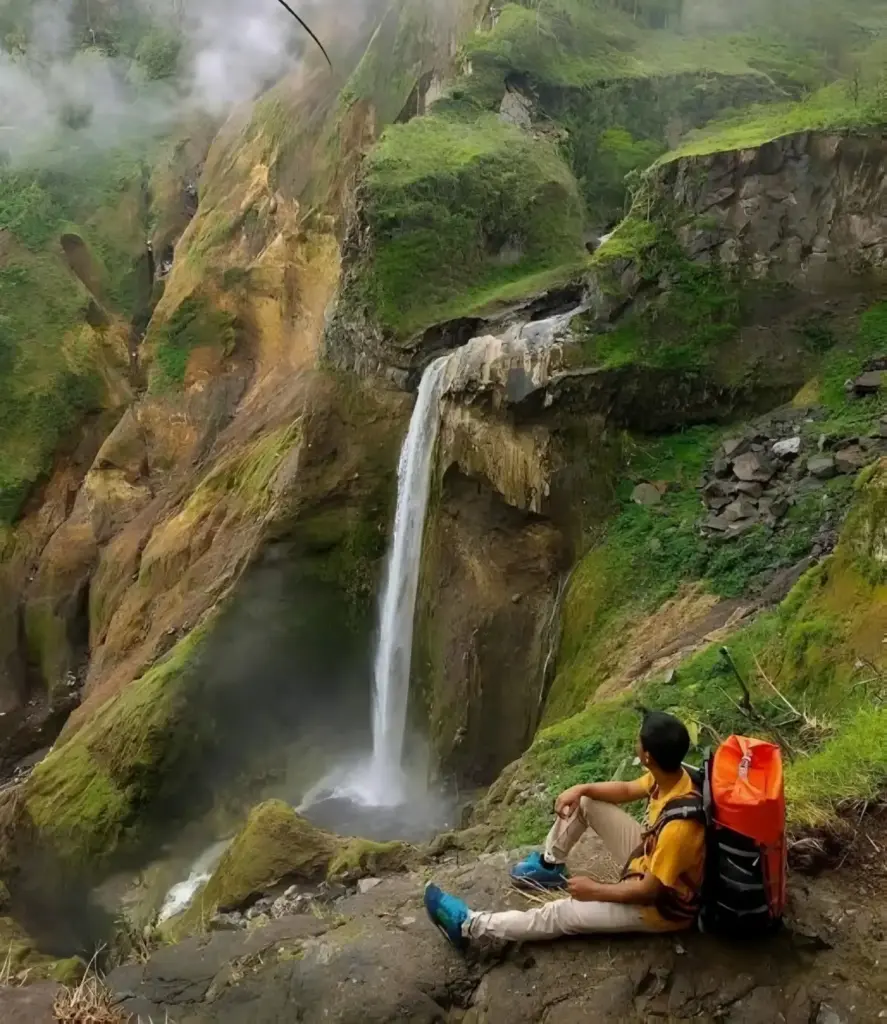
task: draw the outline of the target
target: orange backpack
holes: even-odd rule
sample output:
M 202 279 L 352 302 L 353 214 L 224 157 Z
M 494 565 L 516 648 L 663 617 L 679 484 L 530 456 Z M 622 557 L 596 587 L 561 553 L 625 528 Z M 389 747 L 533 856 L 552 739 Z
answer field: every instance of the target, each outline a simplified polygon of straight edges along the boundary
M 766 934 L 778 927 L 784 914 L 786 899 L 786 871 L 785 806 L 782 761 L 779 747 L 763 740 L 732 736 L 721 745 L 706 763 L 702 773 L 702 793 L 707 825 L 706 866 L 699 921 L 702 930 L 734 936 L 756 936 Z

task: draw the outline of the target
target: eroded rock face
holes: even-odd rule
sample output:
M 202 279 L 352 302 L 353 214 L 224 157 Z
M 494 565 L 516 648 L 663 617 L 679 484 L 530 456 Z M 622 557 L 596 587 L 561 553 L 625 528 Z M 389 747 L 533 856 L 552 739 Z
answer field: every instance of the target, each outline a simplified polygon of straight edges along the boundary
M 701 262 L 716 258 L 724 265 L 740 265 L 753 278 L 783 281 L 803 290 L 814 290 L 839 283 L 851 274 L 860 274 L 881 268 L 887 255 L 887 141 L 882 136 L 807 132 L 772 141 L 760 147 L 680 159 L 664 165 L 657 178 L 658 187 L 680 208 L 706 218 L 705 227 L 690 223 L 677 234 L 691 257 Z

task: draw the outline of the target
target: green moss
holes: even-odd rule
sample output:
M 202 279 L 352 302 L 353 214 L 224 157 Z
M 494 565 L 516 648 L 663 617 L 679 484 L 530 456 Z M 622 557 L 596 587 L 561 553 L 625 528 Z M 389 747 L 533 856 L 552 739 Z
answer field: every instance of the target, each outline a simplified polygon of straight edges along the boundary
M 651 283 L 667 278 L 668 288 L 658 300 L 638 312 L 632 311 L 609 332 L 591 334 L 583 344 L 584 359 L 590 364 L 607 367 L 634 365 L 671 369 L 698 369 L 713 361 L 718 351 L 735 337 L 743 321 L 744 308 L 751 298 L 751 289 L 742 287 L 738 277 L 717 263 L 704 264 L 688 260 L 673 233 L 669 211 L 658 211 L 655 221 L 648 221 L 633 213 L 595 254 L 593 261 L 605 289 L 618 290 L 618 283 L 610 277 L 619 269 L 617 260 L 632 259 L 642 280 Z
M 848 397 L 844 384 L 860 373 L 866 360 L 884 354 L 887 349 L 887 303 L 878 303 L 861 315 L 858 329 L 849 343 L 832 346 L 825 354 L 817 378 L 817 399 L 829 412 L 829 418 L 816 426 L 820 432 L 834 436 L 848 436 L 869 432 L 887 412 L 887 395 L 883 392 L 860 401 Z
M 341 841 L 330 834 L 314 827 L 294 811 L 290 805 L 278 800 L 268 800 L 253 809 L 244 827 L 227 849 L 213 875 L 192 905 L 173 927 L 176 935 L 200 930 L 219 908 L 236 908 L 242 906 L 249 898 L 270 888 L 282 880 L 315 882 L 324 878 Z
M 486 300 L 516 282 L 582 258 L 582 211 L 575 180 L 551 143 L 535 139 L 489 114 L 475 118 L 435 114 L 389 128 L 367 161 L 366 213 L 375 248 L 364 288 L 383 322 L 401 336 Z
M 0 448 L 0 520 L 12 521 L 31 487 L 47 469 L 57 445 L 87 413 L 98 410 L 105 399 L 105 380 L 110 366 L 122 365 L 126 355 L 98 324 L 108 321 L 107 313 L 130 317 L 144 300 L 147 272 L 141 262 L 146 249 L 140 154 L 95 152 L 75 143 L 65 149 L 64 158 L 50 148 L 38 170 L 26 172 L 0 169 Z M 60 243 L 62 235 L 78 239 L 88 271 L 76 262 L 70 268 Z M 86 284 L 77 279 L 75 270 L 83 274 Z
M 236 317 L 216 307 L 208 297 L 193 293 L 178 306 L 168 321 L 152 324 L 146 342 L 152 352 L 150 383 L 151 390 L 162 391 L 180 388 L 184 382 L 188 360 L 192 352 L 200 348 L 219 350 L 229 356 L 237 345 L 238 323 Z
M 143 810 L 162 788 L 168 774 L 194 736 L 181 733 L 189 676 L 207 628 L 202 626 L 178 643 L 168 656 L 110 700 L 70 739 L 60 743 L 38 766 L 27 783 L 25 805 L 38 835 L 72 866 L 90 864 L 96 868 L 112 857 L 118 847 L 133 839 Z
M 696 488 L 703 468 L 711 461 L 723 436 L 737 429 L 704 426 L 657 439 L 626 439 L 625 450 L 630 472 L 619 488 L 616 514 L 590 539 L 591 547 L 575 567 L 565 602 L 563 630 L 557 675 L 546 706 L 545 721 L 550 723 L 576 712 L 590 700 L 601 683 L 613 672 L 620 654 L 618 639 L 626 627 L 673 597 L 683 582 L 698 581 L 719 597 L 732 598 L 751 594 L 778 569 L 791 566 L 807 555 L 826 515 L 839 522 L 852 497 L 852 479 L 841 477 L 827 483 L 825 490 L 797 501 L 776 531 L 761 525 L 729 543 L 701 536 L 698 526 L 705 513 Z M 660 504 L 649 507 L 631 502 L 631 491 L 638 480 L 662 481 L 670 485 Z
M 363 839 L 352 839 L 340 849 L 328 867 L 328 878 L 333 879 L 344 879 L 352 881 L 364 876 L 403 870 L 416 859 L 417 853 L 415 848 L 403 842 L 395 841 L 381 843 Z
M 635 704 L 671 710 L 689 724 L 697 753 L 735 732 L 765 736 L 781 744 L 785 753 L 789 823 L 796 828 L 834 826 L 844 801 L 873 799 L 887 780 L 885 689 L 883 637 L 887 622 L 887 590 L 883 574 L 866 567 L 883 565 L 887 470 L 882 463 L 856 491 L 854 507 L 843 528 L 839 545 L 833 557 L 805 575 L 778 609 L 762 615 L 726 640 L 732 659 L 750 691 L 756 720 L 750 722 L 738 706 L 743 694 L 718 641 L 686 660 L 673 675 L 637 684 L 632 694 L 593 704 L 543 730 L 518 767 L 518 780 L 543 780 L 547 790 L 538 798 L 510 808 L 499 793 L 490 813 L 514 837 L 524 841 L 540 839 L 552 795 L 573 782 L 629 776 L 635 771 L 630 764 L 638 721 Z M 591 659 L 591 647 L 576 647 L 578 637 L 570 633 L 569 622 L 564 645 L 573 644 L 574 657 Z M 770 683 L 799 711 L 795 716 Z
M 802 101 L 758 106 L 714 122 L 702 129 L 690 133 L 686 141 L 662 159 L 670 161 L 677 159 L 739 149 L 753 149 L 780 137 L 805 131 L 826 130 L 864 129 L 881 125 L 887 120 L 887 110 L 882 97 L 876 89 L 865 91 L 855 103 L 848 95 L 846 83 L 833 83 L 820 89 Z

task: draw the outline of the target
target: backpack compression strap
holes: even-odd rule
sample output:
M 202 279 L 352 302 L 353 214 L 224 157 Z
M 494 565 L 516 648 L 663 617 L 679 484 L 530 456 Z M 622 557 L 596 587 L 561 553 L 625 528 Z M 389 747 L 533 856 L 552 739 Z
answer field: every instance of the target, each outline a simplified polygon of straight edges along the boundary
M 703 825 L 707 824 L 703 796 L 697 792 L 683 797 L 678 797 L 666 803 L 653 826 L 643 831 L 640 845 L 631 853 L 623 869 L 622 878 L 634 877 L 637 873 L 630 873 L 629 868 L 632 862 L 646 853 L 651 854 L 662 831 L 671 822 L 684 820 L 695 821 Z

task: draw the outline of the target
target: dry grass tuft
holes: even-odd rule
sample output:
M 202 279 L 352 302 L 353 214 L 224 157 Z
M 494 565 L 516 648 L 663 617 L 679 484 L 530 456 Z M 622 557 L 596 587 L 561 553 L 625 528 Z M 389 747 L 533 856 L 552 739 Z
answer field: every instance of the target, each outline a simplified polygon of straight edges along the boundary
M 64 989 L 55 999 L 53 1009 L 55 1020 L 61 1024 L 131 1024 L 132 1016 L 115 1004 L 113 995 L 105 985 L 95 966 L 96 957 L 93 957 L 83 979 L 76 987 Z

